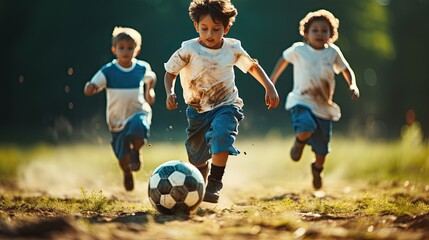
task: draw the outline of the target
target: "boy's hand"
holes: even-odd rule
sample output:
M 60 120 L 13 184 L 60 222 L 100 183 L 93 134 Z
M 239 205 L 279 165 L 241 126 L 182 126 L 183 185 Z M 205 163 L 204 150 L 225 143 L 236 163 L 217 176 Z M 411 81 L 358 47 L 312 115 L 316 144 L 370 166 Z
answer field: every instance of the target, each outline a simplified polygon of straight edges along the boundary
M 95 94 L 96 92 L 97 94 L 97 86 L 94 84 L 90 82 L 87 82 L 84 89 L 84 93 L 86 96 L 90 96 Z
M 174 93 L 173 93 L 169 95 L 168 94 L 166 102 L 166 106 L 168 110 L 173 110 L 177 108 L 178 107 L 177 98 L 176 94 Z
M 351 91 L 352 95 L 352 100 L 355 100 L 359 98 L 360 97 L 360 93 L 358 88 L 357 85 L 352 84 L 351 86 L 350 84 L 349 90 Z
M 153 88 L 152 88 L 148 90 L 145 97 L 146 101 L 151 105 L 153 105 L 155 102 L 155 92 Z
M 265 97 L 265 103 L 268 109 L 272 109 L 277 107 L 279 103 L 279 97 L 276 89 L 272 82 L 268 77 L 265 72 L 260 65 L 256 62 L 255 63 L 248 71 L 265 89 L 266 90 Z
M 277 92 L 275 88 L 271 88 L 267 89 L 265 97 L 265 102 L 268 108 L 268 109 L 272 109 L 277 107 L 279 103 L 279 97 Z

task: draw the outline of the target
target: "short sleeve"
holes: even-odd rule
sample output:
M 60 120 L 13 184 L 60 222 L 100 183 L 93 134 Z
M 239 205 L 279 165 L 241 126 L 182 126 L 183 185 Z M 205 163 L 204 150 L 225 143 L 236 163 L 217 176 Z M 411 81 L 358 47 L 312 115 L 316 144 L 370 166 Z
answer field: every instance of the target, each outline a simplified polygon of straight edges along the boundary
M 251 67 L 252 67 L 257 64 L 258 64 L 256 60 L 250 57 L 248 53 L 242 48 L 240 41 L 236 40 L 238 41 L 234 44 L 236 45 L 234 49 L 236 50 L 236 55 L 237 57 L 235 61 L 235 66 L 237 66 L 243 73 L 247 73 Z
M 151 70 L 149 71 L 147 70 L 143 80 L 144 80 L 145 84 L 146 83 L 151 80 L 155 80 L 156 79 L 156 75 L 155 72 L 151 71 Z
M 146 70 L 143 80 L 146 84 L 148 81 L 156 79 L 156 74 L 152 69 L 149 63 L 143 61 L 139 61 L 143 63 L 141 64 L 144 65 L 146 69 Z
M 302 43 L 294 43 L 293 45 L 285 50 L 282 55 L 285 60 L 291 63 L 293 63 L 296 59 L 296 49 L 297 47 L 302 45 Z
M 334 72 L 337 74 L 338 74 L 344 70 L 344 69 L 349 68 L 349 65 L 347 61 L 343 55 L 341 51 L 337 46 L 333 45 L 332 46 L 333 48 L 336 52 L 336 56 L 334 60 L 333 67 Z
M 103 70 L 99 70 L 93 77 L 90 82 L 96 85 L 99 90 L 100 90 L 106 87 L 106 82 L 107 84 L 106 78 L 102 71 Z
M 164 65 L 166 72 L 176 75 L 178 75 L 181 70 L 189 63 L 190 59 L 190 54 L 185 44 L 182 44 L 181 48 L 179 49 L 175 52 L 173 54 L 170 58 Z

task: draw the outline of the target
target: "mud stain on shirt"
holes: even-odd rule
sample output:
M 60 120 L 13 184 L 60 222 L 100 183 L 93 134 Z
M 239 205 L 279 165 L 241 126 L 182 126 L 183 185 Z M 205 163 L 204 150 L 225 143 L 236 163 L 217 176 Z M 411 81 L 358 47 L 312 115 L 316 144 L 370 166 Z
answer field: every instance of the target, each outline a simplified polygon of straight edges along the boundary
M 228 87 L 227 85 L 226 87 L 224 82 L 219 82 L 221 83 L 216 84 L 209 89 L 206 94 L 207 94 L 208 98 L 207 103 L 212 107 L 214 107 L 218 105 L 222 102 L 222 100 L 229 96 L 233 91 L 231 92 Z
M 312 87 L 305 90 L 300 93 L 303 95 L 309 95 L 314 99 L 317 101 L 326 103 L 331 104 L 333 103 L 331 97 L 330 88 L 331 90 L 329 82 L 325 79 L 321 79 L 319 87 Z
M 179 51 L 177 55 L 180 60 L 186 63 L 189 63 L 190 59 L 190 55 L 188 54 L 184 54 Z
M 237 90 L 231 89 L 224 83 L 226 82 L 221 82 L 217 83 L 210 87 L 205 89 L 200 85 L 204 82 L 214 82 L 215 79 L 208 80 L 208 79 L 199 78 L 191 81 L 189 87 L 193 93 L 192 97 L 188 104 L 200 112 L 203 110 L 203 106 L 215 107 L 223 102 L 223 100 L 227 98 Z
M 187 104 L 194 108 L 199 112 L 202 110 L 202 106 L 201 102 L 203 97 L 204 97 L 204 91 L 201 85 L 202 78 L 200 77 L 190 81 L 189 86 L 190 91 L 191 89 L 192 95 L 191 100 Z
M 215 107 L 219 105 L 233 93 L 237 90 L 233 89 L 228 83 L 223 81 L 221 82 L 212 74 L 218 72 L 219 65 L 217 62 L 209 59 L 204 59 L 202 64 L 205 66 L 204 70 L 200 74 L 200 75 L 189 81 L 189 89 L 192 93 L 191 99 L 187 104 L 194 108 L 199 112 L 203 111 L 203 108 L 209 107 L 211 108 Z

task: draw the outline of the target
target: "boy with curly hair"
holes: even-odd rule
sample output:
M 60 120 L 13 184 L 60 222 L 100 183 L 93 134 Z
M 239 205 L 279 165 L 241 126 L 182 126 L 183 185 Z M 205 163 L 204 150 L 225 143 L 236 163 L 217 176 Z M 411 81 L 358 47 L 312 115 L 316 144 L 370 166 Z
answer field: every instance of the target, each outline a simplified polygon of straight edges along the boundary
M 199 37 L 183 42 L 181 48 L 176 51 L 165 64 L 166 73 L 164 79 L 166 93 L 167 97 L 166 104 L 167 109 L 172 110 L 178 108 L 177 97 L 174 91 L 176 78 L 179 74 L 185 102 L 188 106 L 186 112 L 188 121 L 186 146 L 189 161 L 199 169 L 207 183 L 205 195 L 203 201 L 217 203 L 219 198 L 219 192 L 223 186 L 222 180 L 229 155 L 236 155 L 240 152 L 233 146 L 238 130 L 239 123 L 244 117 L 242 109 L 244 103 L 238 94 L 238 90 L 235 85 L 234 66 L 236 66 L 245 73 L 249 72 L 265 89 L 265 102 L 269 110 L 278 106 L 279 99 L 276 89 L 262 68 L 255 59 L 251 58 L 241 45 L 239 40 L 224 37 L 230 29 L 237 15 L 237 10 L 229 0 L 193 0 L 189 7 L 189 14 Z M 210 168 L 208 162 L 211 158 L 212 163 Z M 210 174 L 206 180 L 209 170 Z
M 310 165 L 313 177 L 313 187 L 319 190 L 322 186 L 321 174 L 326 156 L 330 150 L 329 145 L 332 133 L 332 121 L 339 121 L 341 114 L 339 106 L 332 101 L 335 87 L 335 74 L 342 73 L 352 94 L 352 99 L 357 99 L 359 95 L 359 90 L 357 86 L 354 73 L 339 48 L 334 43 L 338 38 L 339 21 L 328 11 L 323 9 L 308 13 L 300 22 L 299 30 L 304 39 L 303 42 L 297 42 L 285 50 L 275 66 L 270 78 L 274 84 L 290 62 L 294 67 L 294 81 L 293 90 L 288 95 L 285 108 L 291 112 L 293 125 L 296 135 L 295 141 L 290 152 L 292 160 L 299 161 L 306 144 L 312 146 L 312 150 L 315 154 L 315 161 Z

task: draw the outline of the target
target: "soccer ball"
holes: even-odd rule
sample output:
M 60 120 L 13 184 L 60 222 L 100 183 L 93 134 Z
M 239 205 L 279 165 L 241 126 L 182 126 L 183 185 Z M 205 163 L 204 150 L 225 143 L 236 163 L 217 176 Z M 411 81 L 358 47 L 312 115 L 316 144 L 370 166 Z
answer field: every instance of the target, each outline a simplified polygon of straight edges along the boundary
M 162 164 L 155 169 L 150 177 L 148 185 L 148 196 L 152 206 L 162 213 L 171 215 L 174 214 L 188 214 L 197 208 L 201 202 L 205 193 L 203 176 L 196 167 L 189 163 L 176 160 L 172 160 Z

